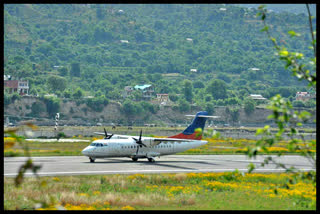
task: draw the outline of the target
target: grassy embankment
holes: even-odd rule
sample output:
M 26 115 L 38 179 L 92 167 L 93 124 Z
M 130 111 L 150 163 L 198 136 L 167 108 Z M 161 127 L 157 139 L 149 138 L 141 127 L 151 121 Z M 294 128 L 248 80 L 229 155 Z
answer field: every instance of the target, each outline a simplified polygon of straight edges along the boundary
M 4 178 L 4 206 L 5 210 L 26 209 L 35 209 L 35 204 L 43 203 L 42 209 L 95 210 L 161 210 L 177 210 L 181 209 L 196 210 L 200 209 L 219 210 L 316 210 L 316 190 L 312 183 L 305 181 L 300 181 L 286 188 L 286 184 L 293 175 L 285 174 L 243 174 L 235 172 L 225 173 L 194 173 L 160 174 L 105 175 L 72 176 L 50 177 L 40 177 L 39 179 L 27 177 L 20 188 L 14 188 L 14 178 Z

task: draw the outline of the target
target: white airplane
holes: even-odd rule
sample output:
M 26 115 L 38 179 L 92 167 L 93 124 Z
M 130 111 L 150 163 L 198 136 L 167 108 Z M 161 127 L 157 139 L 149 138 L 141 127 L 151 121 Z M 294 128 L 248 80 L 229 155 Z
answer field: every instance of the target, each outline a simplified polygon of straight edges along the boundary
M 195 115 L 185 115 L 188 116 L 196 116 L 192 122 L 182 133 L 165 138 L 142 137 L 142 129 L 139 136 L 118 135 L 110 134 L 109 136 L 104 128 L 105 133 L 97 133 L 95 134 L 105 135 L 105 138 L 94 141 L 82 151 L 82 154 L 89 157 L 90 162 L 94 162 L 96 158 L 121 157 L 126 157 L 130 158 L 134 161 L 137 161 L 138 159 L 147 158 L 149 162 L 155 162 L 154 158 L 160 156 L 173 154 L 204 145 L 208 142 L 201 139 L 205 124 L 207 118 L 217 118 L 220 116 L 208 116 L 207 112 L 199 112 Z

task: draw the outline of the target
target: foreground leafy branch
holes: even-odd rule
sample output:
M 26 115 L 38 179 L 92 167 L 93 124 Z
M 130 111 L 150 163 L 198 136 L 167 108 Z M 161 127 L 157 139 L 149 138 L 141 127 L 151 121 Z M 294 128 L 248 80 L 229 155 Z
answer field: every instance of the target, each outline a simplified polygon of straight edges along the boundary
M 248 148 L 247 156 L 254 157 L 258 155 L 259 151 L 268 152 L 267 148 L 279 142 L 285 138 L 290 138 L 287 147 L 289 151 L 297 151 L 298 149 L 300 155 L 306 157 L 315 168 L 316 166 L 316 153 L 311 149 L 316 147 L 316 140 L 306 140 L 304 134 L 298 131 L 297 127 L 300 127 L 307 122 L 313 121 L 311 112 L 305 111 L 294 111 L 291 102 L 283 98 L 279 94 L 271 98 L 269 109 L 272 110 L 272 114 L 267 118 L 273 119 L 278 128 L 278 132 L 274 134 L 271 133 L 270 126 L 266 126 L 262 129 L 258 129 L 256 135 L 262 135 L 261 139 L 257 141 L 255 147 Z M 291 70 L 293 76 L 294 76 L 300 80 L 306 80 L 308 83 L 308 87 L 315 89 L 316 85 L 316 46 L 315 48 L 316 41 L 314 37 L 315 32 L 313 31 L 309 6 L 307 5 L 309 16 L 309 22 L 312 41 L 312 47 L 314 54 L 314 58 L 310 58 L 309 65 L 311 65 L 311 70 L 308 69 L 306 65 L 302 61 L 304 57 L 303 53 L 293 52 L 289 52 L 286 47 L 281 47 L 277 44 L 276 39 L 272 37 L 268 27 L 266 23 L 267 11 L 264 6 L 260 6 L 258 16 L 260 16 L 263 23 L 264 27 L 261 31 L 265 32 L 271 41 L 272 41 L 280 60 L 287 62 L 285 68 Z M 276 165 L 277 168 L 283 168 L 287 172 L 298 172 L 300 171 L 293 167 L 288 167 L 284 164 L 275 160 L 272 156 L 267 156 L 261 166 L 272 163 Z M 316 182 L 316 174 L 314 170 L 310 172 L 297 174 L 297 178 L 304 179 L 312 179 L 315 186 Z M 288 34 L 292 37 L 300 36 L 301 35 L 293 31 L 289 31 Z M 249 171 L 251 172 L 255 168 L 254 165 L 249 165 Z M 283 153 L 279 153 L 279 158 Z
M 28 158 L 24 164 L 20 166 L 19 171 L 18 169 L 18 174 L 15 178 L 15 183 L 16 187 L 20 186 L 22 184 L 25 172 L 28 170 L 30 170 L 38 177 L 37 171 L 41 169 L 41 165 L 37 165 L 33 163 L 27 143 L 24 142 L 24 138 L 15 134 L 20 130 L 21 130 L 25 127 L 23 126 L 16 128 L 9 128 L 4 131 L 4 135 L 5 134 L 9 135 L 9 140 L 4 141 L 4 149 L 12 148 L 17 142 L 23 149 L 24 151 L 24 156 Z M 29 127 L 36 131 L 37 127 L 31 123 L 26 123 L 25 126 Z

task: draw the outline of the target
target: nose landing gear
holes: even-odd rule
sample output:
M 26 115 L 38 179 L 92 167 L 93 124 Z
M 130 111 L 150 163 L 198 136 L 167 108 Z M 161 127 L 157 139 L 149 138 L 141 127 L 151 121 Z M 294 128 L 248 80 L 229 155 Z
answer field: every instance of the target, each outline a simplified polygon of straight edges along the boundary
M 91 163 L 95 162 L 95 159 L 90 157 L 89 158 L 89 159 Z

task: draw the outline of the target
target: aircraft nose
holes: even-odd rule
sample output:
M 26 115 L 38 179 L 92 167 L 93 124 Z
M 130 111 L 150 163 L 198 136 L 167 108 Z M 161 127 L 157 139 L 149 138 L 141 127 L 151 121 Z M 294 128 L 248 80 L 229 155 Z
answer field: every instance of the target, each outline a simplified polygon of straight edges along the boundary
M 86 148 L 82 150 L 82 154 L 86 156 L 89 154 L 89 150 L 90 149 Z

